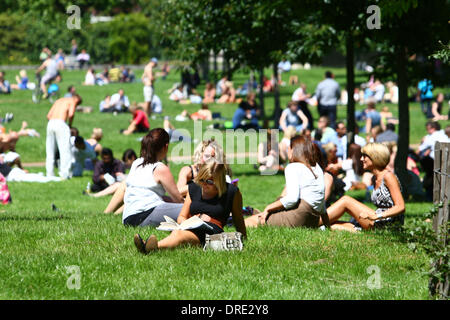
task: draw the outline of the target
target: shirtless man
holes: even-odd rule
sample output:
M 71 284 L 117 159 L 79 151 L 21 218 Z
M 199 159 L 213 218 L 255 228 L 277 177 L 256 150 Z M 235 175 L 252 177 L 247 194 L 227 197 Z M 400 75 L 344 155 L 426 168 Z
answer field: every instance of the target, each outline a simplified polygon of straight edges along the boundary
M 152 111 L 151 104 L 153 98 L 154 92 L 154 87 L 155 75 L 153 70 L 156 66 L 158 61 L 156 58 L 152 58 L 150 62 L 145 66 L 144 71 L 142 76 L 142 80 L 144 84 L 144 90 L 143 88 L 144 96 L 144 111 L 150 116 Z
M 54 176 L 54 166 L 56 147 L 59 151 L 60 157 L 59 174 L 61 178 L 66 179 L 70 177 L 70 171 L 72 158 L 70 140 L 70 128 L 72 124 L 77 105 L 81 104 L 82 100 L 78 93 L 70 97 L 58 99 L 53 105 L 47 115 L 47 119 L 49 120 L 47 127 L 46 150 L 46 168 L 47 176 Z

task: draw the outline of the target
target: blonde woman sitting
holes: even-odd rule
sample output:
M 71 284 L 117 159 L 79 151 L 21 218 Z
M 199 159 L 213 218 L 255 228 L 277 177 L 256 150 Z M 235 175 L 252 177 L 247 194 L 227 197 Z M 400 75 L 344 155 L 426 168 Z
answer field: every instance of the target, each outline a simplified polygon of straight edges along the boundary
M 242 208 L 242 195 L 237 187 L 226 182 L 226 166 L 214 161 L 202 166 L 194 183 L 190 184 L 186 198 L 176 222 L 181 223 L 193 216 L 197 216 L 205 222 L 209 227 L 201 226 L 197 228 L 188 230 L 178 230 L 172 231 L 170 235 L 160 241 L 152 234 L 145 242 L 138 233 L 134 237 L 134 242 L 139 252 L 146 254 L 159 249 L 167 249 L 189 244 L 199 246 L 205 243 L 206 234 L 218 234 L 224 232 L 223 228 L 226 224 L 231 211 L 234 224 L 237 231 L 242 233 L 243 237 L 246 238 L 246 228 L 243 217 Z
M 368 143 L 362 150 L 361 160 L 363 163 L 364 170 L 370 171 L 373 175 L 372 182 L 374 189 L 371 198 L 372 203 L 377 207 L 375 210 L 369 207 L 349 196 L 344 196 L 330 206 L 327 210 L 332 230 L 344 230 L 354 232 L 362 229 L 366 230 L 376 228 L 382 228 L 396 223 L 403 224 L 405 208 L 404 200 L 401 191 L 401 187 L 397 176 L 387 168 L 390 160 L 390 153 L 388 147 L 379 143 Z M 353 217 L 349 222 L 343 222 L 338 220 L 346 213 L 348 213 Z

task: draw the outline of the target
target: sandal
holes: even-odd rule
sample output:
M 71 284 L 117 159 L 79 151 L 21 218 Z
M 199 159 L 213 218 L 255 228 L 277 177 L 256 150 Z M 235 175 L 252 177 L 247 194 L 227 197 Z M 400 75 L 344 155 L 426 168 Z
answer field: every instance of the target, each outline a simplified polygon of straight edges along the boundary
M 139 234 L 135 234 L 134 237 L 134 243 L 139 252 L 146 254 L 146 244 L 143 240 Z
M 157 239 L 155 235 L 151 235 L 147 240 L 145 243 L 145 249 L 144 247 L 145 253 L 150 253 L 148 252 L 154 251 L 158 249 L 158 243 Z

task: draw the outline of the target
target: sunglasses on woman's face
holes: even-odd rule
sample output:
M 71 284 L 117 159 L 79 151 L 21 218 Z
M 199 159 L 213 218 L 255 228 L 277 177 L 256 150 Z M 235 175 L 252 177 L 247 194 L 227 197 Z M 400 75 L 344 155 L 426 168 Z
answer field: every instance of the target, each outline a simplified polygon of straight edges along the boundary
M 361 153 L 361 156 L 365 158 L 366 157 L 370 159 L 371 160 L 372 160 L 370 156 L 369 155 L 365 153 Z
M 211 179 L 205 179 L 207 180 L 203 179 L 198 180 L 201 182 L 199 183 L 205 183 L 209 185 L 214 185 L 214 181 Z

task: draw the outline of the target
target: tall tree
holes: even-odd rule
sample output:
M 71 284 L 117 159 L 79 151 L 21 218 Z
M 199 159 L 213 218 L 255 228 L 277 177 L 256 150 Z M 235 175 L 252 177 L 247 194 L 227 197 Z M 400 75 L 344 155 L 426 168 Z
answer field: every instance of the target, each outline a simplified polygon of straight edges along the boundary
M 381 0 L 376 2 L 382 13 L 381 26 L 380 30 L 374 30 L 373 35 L 378 45 L 379 54 L 378 59 L 381 70 L 374 71 L 396 76 L 399 89 L 399 102 L 398 106 L 399 122 L 399 136 L 397 156 L 395 160 L 395 171 L 404 187 L 404 191 L 408 193 L 409 177 L 406 166 L 409 149 L 410 121 L 408 87 L 416 87 L 417 81 L 425 75 L 432 78 L 433 74 L 432 61 L 427 61 L 427 57 L 433 54 L 439 47 L 439 41 L 447 41 L 449 37 L 449 30 L 446 26 L 450 11 L 450 7 L 447 0 L 431 0 L 427 1 L 409 0 L 395 1 Z M 425 57 L 422 62 L 416 57 Z

